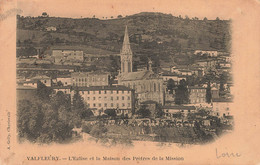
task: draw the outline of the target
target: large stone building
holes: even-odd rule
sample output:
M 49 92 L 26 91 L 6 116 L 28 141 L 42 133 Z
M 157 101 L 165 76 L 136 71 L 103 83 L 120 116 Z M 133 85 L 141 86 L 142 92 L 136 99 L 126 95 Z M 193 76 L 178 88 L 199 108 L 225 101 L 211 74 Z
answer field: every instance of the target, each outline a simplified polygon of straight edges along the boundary
M 126 26 L 124 40 L 121 52 L 120 51 L 121 63 L 121 71 L 118 77 L 118 83 L 125 86 L 129 87 L 135 90 L 136 96 L 138 103 L 139 103 L 150 100 L 155 101 L 160 104 L 164 104 L 164 91 L 163 78 L 156 74 L 152 71 L 152 62 L 153 61 L 149 60 L 149 69 L 144 70 L 136 72 L 133 72 L 132 66 L 133 66 L 132 60 L 133 56 L 132 50 L 131 49 L 128 34 L 128 30 Z
M 124 86 L 94 86 L 90 87 L 81 87 L 75 88 L 83 98 L 85 102 L 88 106 L 93 111 L 95 116 L 100 115 L 102 115 L 106 109 L 115 109 L 118 116 L 119 115 L 126 114 L 130 117 L 132 114 L 134 110 L 135 101 L 134 96 L 134 90 Z M 71 95 L 74 96 L 75 90 L 71 90 Z
M 67 62 L 83 62 L 84 60 L 84 58 L 83 51 L 79 50 L 53 50 L 52 53 L 52 55 L 54 59 L 54 63 L 57 64 L 61 64 Z
M 108 86 L 110 82 L 110 75 L 109 73 L 99 72 L 75 72 L 71 74 L 71 76 L 72 86 L 76 86 L 80 87 L 85 86 L 87 87 L 92 86 Z

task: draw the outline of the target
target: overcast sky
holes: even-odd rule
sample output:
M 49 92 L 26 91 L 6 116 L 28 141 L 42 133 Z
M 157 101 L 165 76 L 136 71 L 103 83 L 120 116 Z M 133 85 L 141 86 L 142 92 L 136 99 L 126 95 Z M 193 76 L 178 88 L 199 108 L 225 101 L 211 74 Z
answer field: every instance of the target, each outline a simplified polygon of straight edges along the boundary
M 225 8 L 225 6 L 230 6 L 233 0 L 230 0 L 226 2 L 218 3 L 218 1 L 202 0 L 161 0 L 29 0 L 18 0 L 17 7 L 23 10 L 23 13 L 20 15 L 29 16 L 38 16 L 42 14 L 42 12 L 47 12 L 50 16 L 59 17 L 70 17 L 74 18 L 87 17 L 91 17 L 94 15 L 98 18 L 106 17 L 110 18 L 111 16 L 116 17 L 119 15 L 124 15 L 122 16 L 130 15 L 142 12 L 160 12 L 177 16 L 182 15 L 184 18 L 186 14 L 189 18 L 196 17 L 203 19 L 205 16 L 209 19 L 216 19 L 217 16 L 221 19 L 230 19 L 234 11 L 239 11 L 239 8 L 234 7 L 235 10 L 230 10 L 230 8 Z

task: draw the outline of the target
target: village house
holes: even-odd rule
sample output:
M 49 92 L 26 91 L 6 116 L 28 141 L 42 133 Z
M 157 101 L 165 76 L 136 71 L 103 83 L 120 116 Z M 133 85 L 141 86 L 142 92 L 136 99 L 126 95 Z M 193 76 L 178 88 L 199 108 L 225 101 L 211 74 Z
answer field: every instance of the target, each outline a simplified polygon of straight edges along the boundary
M 217 99 L 212 99 L 212 107 L 213 115 L 221 117 L 229 116 L 232 115 L 230 108 L 231 107 L 233 103 L 232 99 L 222 98 L 215 98 Z
M 212 99 L 218 99 L 219 97 L 219 91 L 216 87 L 212 87 L 214 88 L 211 88 L 211 93 Z
M 184 79 L 185 81 L 187 77 L 186 76 L 178 75 L 177 73 L 173 73 L 168 71 L 165 71 L 161 73 L 160 74 L 163 79 L 165 83 L 166 82 L 170 79 L 174 80 L 175 84 L 178 85 L 181 79 L 182 81 Z
M 73 88 L 70 86 L 64 86 L 58 87 L 60 86 L 56 86 L 51 88 L 53 89 L 55 93 L 58 93 L 59 91 L 64 93 L 65 94 L 71 95 Z
M 53 49 L 52 52 L 52 56 L 54 59 L 54 63 L 57 64 L 63 64 L 65 62 L 84 62 L 84 58 L 83 51 L 79 50 L 59 49 Z
M 17 82 L 18 84 L 24 86 L 37 88 L 38 82 L 39 81 L 41 82 L 48 87 L 51 87 L 52 85 L 52 79 L 49 77 L 44 75 L 40 75 L 29 79 L 23 80 Z
M 71 86 L 72 85 L 71 76 L 70 74 L 66 75 L 58 75 L 58 77 L 56 79 L 56 83 L 61 82 L 62 84 L 62 86 Z
M 189 103 L 192 104 L 197 104 L 206 103 L 206 88 L 202 87 L 201 87 L 191 86 L 193 87 L 188 87 L 189 97 Z
M 75 72 L 71 73 L 71 80 L 72 86 L 76 86 L 81 87 L 86 86 L 84 87 L 95 86 L 106 86 L 110 85 L 110 75 L 109 73 L 101 72 Z
M 206 50 L 208 51 L 202 50 L 197 50 L 193 53 L 196 55 L 202 55 L 200 56 L 205 55 L 207 55 L 209 57 L 217 57 L 218 55 L 218 51 L 210 51 Z
M 56 31 L 58 29 L 56 27 L 52 26 L 48 27 L 46 27 L 46 31 Z
M 175 115 L 180 114 L 182 114 L 184 118 L 186 115 L 187 117 L 187 114 L 191 112 L 195 112 L 196 111 L 196 107 L 194 106 L 182 106 L 177 105 L 173 106 L 163 106 L 162 109 L 164 113 L 166 118 L 174 118 L 178 117 Z

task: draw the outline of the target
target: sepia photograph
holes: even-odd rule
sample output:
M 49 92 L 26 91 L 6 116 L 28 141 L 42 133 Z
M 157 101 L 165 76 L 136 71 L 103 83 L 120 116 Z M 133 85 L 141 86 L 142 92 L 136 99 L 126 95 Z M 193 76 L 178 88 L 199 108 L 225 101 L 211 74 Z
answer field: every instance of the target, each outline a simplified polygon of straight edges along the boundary
M 13 17 L 15 34 L 13 44 L 13 82 L 14 97 L 12 102 L 13 110 L 6 108 L 4 114 L 7 121 L 7 148 L 20 147 L 19 152 L 24 151 L 21 164 L 52 163 L 66 164 L 71 163 L 124 163 L 128 164 L 139 163 L 149 164 L 168 163 L 180 164 L 189 159 L 187 153 L 202 149 L 204 153 L 211 148 L 210 153 L 223 164 L 239 161 L 245 153 L 240 150 L 231 150 L 226 147 L 217 148 L 224 140 L 229 145 L 234 145 L 234 133 L 243 125 L 241 121 L 245 109 L 238 106 L 244 103 L 238 90 L 249 85 L 236 81 L 239 74 L 243 75 L 243 79 L 250 73 L 239 72 L 238 68 L 247 67 L 251 64 L 238 65 L 240 57 L 235 45 L 237 41 L 237 19 L 228 8 L 224 8 L 222 1 L 215 3 L 201 1 L 178 2 L 164 2 L 152 1 L 151 5 L 145 6 L 149 1 L 134 2 L 122 1 L 104 1 L 80 0 L 73 3 L 67 0 L 54 2 L 48 1 L 34 1 L 18 0 L 15 7 L 1 15 L 1 21 Z M 89 148 L 86 155 L 82 155 L 85 150 L 81 149 L 67 155 L 67 150 L 70 146 L 76 150 L 77 146 Z M 215 164 L 214 162 L 201 160 L 195 162 L 205 164 Z M 41 147 L 46 149 L 53 148 L 50 153 L 43 153 Z M 20 150 L 27 147 L 38 149 L 29 151 Z M 214 7 L 224 10 L 219 12 L 210 10 Z M 173 154 L 167 154 L 169 150 L 180 151 Z M 243 14 L 244 10 L 239 7 L 235 10 Z M 253 5 L 254 1 L 248 0 L 247 6 Z M 192 155 L 192 161 L 200 156 Z M 259 84 L 254 87 L 256 92 L 259 88 Z M 259 72 L 255 83 L 259 82 Z M 90 155 L 92 147 L 95 155 Z M 259 17 L 255 11 L 255 18 Z M 120 149 L 124 152 L 119 155 Z M 4 163 L 9 164 L 5 158 Z M 235 4 L 239 1 L 231 1 Z M 255 116 L 259 115 L 258 111 Z

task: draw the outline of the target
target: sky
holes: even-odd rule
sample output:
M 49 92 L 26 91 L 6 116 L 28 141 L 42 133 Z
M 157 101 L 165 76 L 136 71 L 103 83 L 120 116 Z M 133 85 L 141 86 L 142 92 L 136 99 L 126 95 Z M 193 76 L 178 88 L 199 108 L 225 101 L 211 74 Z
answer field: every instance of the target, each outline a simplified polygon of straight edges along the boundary
M 230 10 L 231 3 L 235 0 L 224 1 L 219 4 L 219 1 L 203 0 L 161 0 L 17 0 L 17 7 L 24 12 L 20 15 L 27 16 L 38 16 L 42 14 L 42 12 L 46 12 L 52 17 L 65 17 L 78 18 L 93 17 L 94 14 L 96 18 L 100 18 L 106 17 L 110 18 L 111 16 L 116 17 L 119 15 L 125 16 L 134 14 L 142 12 L 159 12 L 176 16 L 182 15 L 184 18 L 186 14 L 189 18 L 196 17 L 202 20 L 205 16 L 209 19 L 216 19 L 217 16 L 221 19 L 230 19 L 235 12 L 239 12 L 239 7 L 233 6 L 235 10 Z

